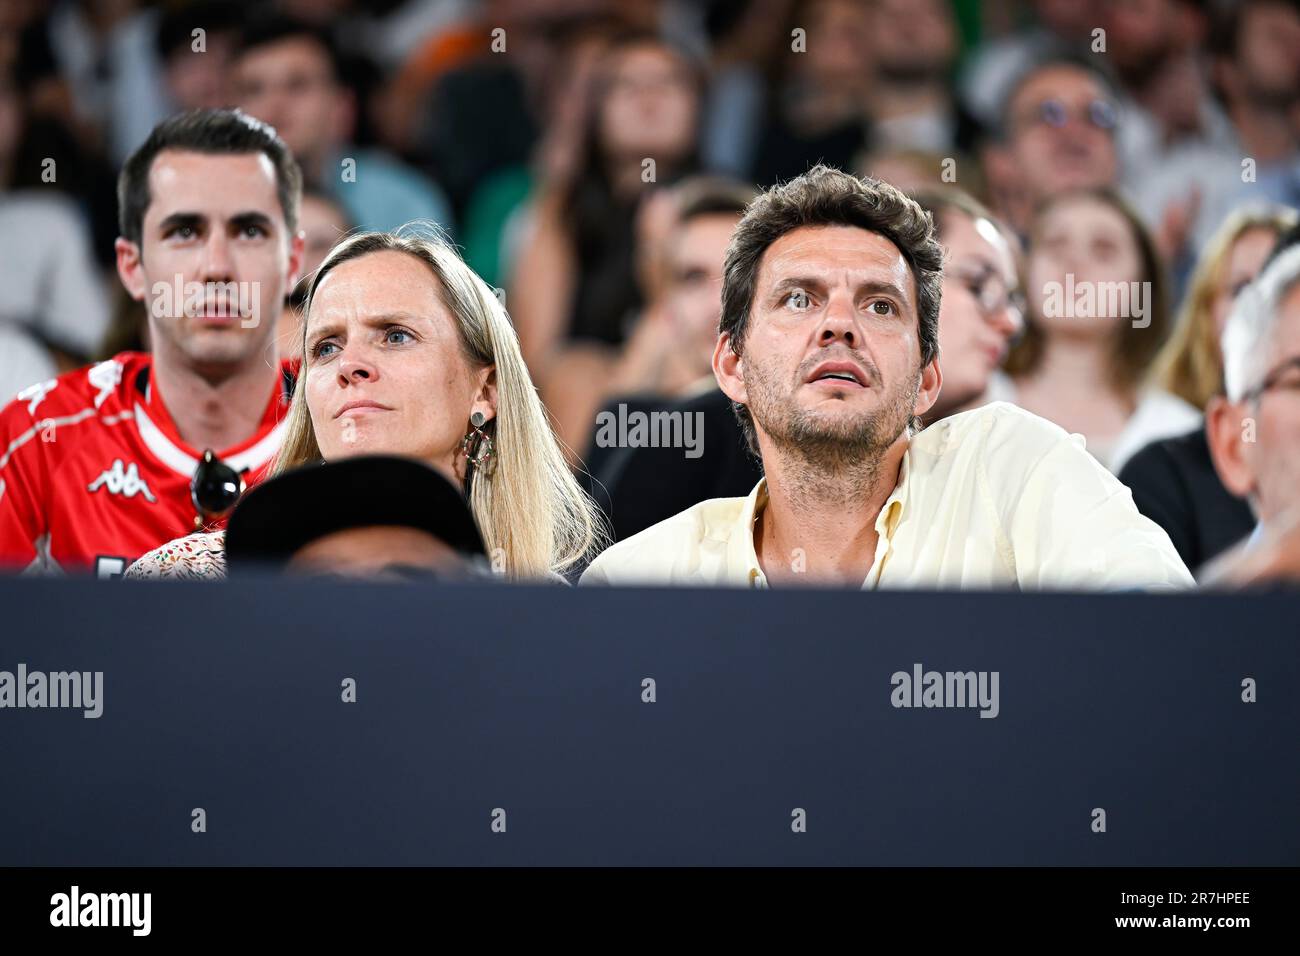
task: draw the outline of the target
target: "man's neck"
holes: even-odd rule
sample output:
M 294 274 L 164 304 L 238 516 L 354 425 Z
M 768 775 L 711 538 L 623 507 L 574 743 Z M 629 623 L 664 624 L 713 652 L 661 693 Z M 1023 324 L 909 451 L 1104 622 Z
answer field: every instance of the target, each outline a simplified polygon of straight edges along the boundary
M 281 373 L 272 351 L 268 350 L 256 360 L 222 375 L 206 373 L 178 361 L 167 361 L 158 356 L 153 365 L 153 387 L 157 389 L 182 440 L 193 448 L 221 450 L 243 443 L 257 432 L 266 412 L 268 400 Z
M 861 585 L 874 563 L 878 536 L 875 525 L 883 506 L 896 487 L 908 440 L 904 435 L 880 455 L 830 472 L 796 455 L 773 453 L 763 455 L 769 500 L 754 528 L 755 552 L 769 582 L 821 580 Z

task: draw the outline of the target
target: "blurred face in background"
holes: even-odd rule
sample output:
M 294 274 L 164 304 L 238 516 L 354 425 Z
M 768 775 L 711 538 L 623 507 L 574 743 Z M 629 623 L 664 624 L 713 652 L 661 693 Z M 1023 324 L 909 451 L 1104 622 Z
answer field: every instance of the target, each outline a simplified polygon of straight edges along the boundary
M 246 112 L 274 127 L 301 163 L 320 162 L 328 150 L 346 136 L 346 97 L 336 82 L 328 53 L 310 37 L 290 37 L 283 40 L 256 47 L 240 55 L 234 65 L 234 93 L 237 105 Z
M 335 203 L 318 195 L 305 194 L 302 198 L 299 215 L 299 225 L 304 238 L 303 262 L 299 280 L 282 311 L 278 336 L 278 351 L 282 359 L 297 359 L 302 357 L 302 324 L 300 310 L 313 274 L 333 246 L 346 234 L 350 227 L 347 219 Z
M 169 56 L 164 66 L 164 84 L 179 111 L 222 108 L 228 105 L 232 99 L 229 89 L 230 64 L 234 50 L 234 38 L 230 33 L 209 31 L 205 38 L 205 50 L 199 53 L 186 46 L 180 47 Z
M 1215 338 L 1216 342 L 1221 338 L 1229 313 L 1243 289 L 1257 277 L 1277 240 L 1277 234 L 1272 228 L 1256 227 L 1244 231 L 1234 242 L 1223 262 L 1212 306 Z
M 1182 0 L 1105 0 L 1102 24 L 1107 32 L 1107 54 L 1121 74 L 1135 83 L 1139 83 L 1162 65 L 1169 56 L 1180 49 L 1179 17 Z
M 156 351 L 167 351 L 194 367 L 220 369 L 264 360 L 286 293 L 296 279 L 302 256 L 302 240 L 289 235 L 279 198 L 274 164 L 263 153 L 213 154 L 164 149 L 154 160 L 148 175 L 150 202 L 143 215 L 140 246 L 120 237 L 117 241 L 118 271 L 128 292 L 148 308 L 151 340 Z M 188 285 L 198 283 L 205 295 L 191 296 Z
M 1253 4 L 1243 12 L 1236 52 L 1231 69 L 1238 87 L 1237 94 L 1266 105 L 1283 106 L 1294 103 L 1300 93 L 1300 11 L 1284 2 Z
M 1074 315 L 1075 309 L 1069 308 L 1066 315 L 1048 316 L 1043 305 L 1049 294 L 1049 284 L 1057 282 L 1062 289 L 1067 287 L 1067 276 L 1072 275 L 1076 290 L 1084 283 L 1098 284 L 1141 281 L 1144 277 L 1140 250 L 1129 224 L 1120 212 L 1102 201 L 1088 197 L 1073 197 L 1055 203 L 1041 216 L 1032 238 L 1029 260 L 1029 288 L 1036 324 L 1049 335 L 1078 338 L 1103 338 L 1118 334 L 1124 317 L 1099 315 L 1091 317 Z M 1106 296 L 1097 294 L 1095 312 L 1103 312 Z M 1070 304 L 1062 291 L 1061 300 Z
M 676 346 L 694 357 L 700 377 L 709 374 L 712 356 L 716 344 L 721 310 L 722 270 L 726 249 L 740 216 L 724 213 L 695 216 L 674 231 L 668 253 L 668 284 L 666 304 L 676 332 Z
M 336 265 L 319 284 L 306 319 L 305 394 L 316 440 L 326 461 L 361 454 L 398 454 L 422 460 L 457 482 L 458 452 L 472 413 L 480 410 L 489 421 L 496 414 L 494 385 L 488 398 L 483 397 L 492 368 L 473 369 L 465 354 L 455 318 L 444 303 L 441 285 L 426 262 L 401 251 L 378 251 Z
M 1013 298 L 1019 287 L 1013 253 L 1006 239 L 988 219 L 975 220 L 961 210 L 950 207 L 941 213 L 941 242 L 947 252 L 939 324 L 939 341 L 944 373 L 944 385 L 941 400 L 946 407 L 959 408 L 986 393 L 994 371 L 1000 366 L 1024 320 Z
M 946 0 L 873 0 L 868 5 L 871 15 L 871 32 L 874 37 L 889 37 L 889 42 L 874 45 L 872 64 L 882 78 L 895 82 L 930 82 L 944 79 L 956 50 L 955 28 L 950 5 Z
M 299 221 L 305 240 L 302 274 L 305 279 L 317 269 L 329 251 L 348 231 L 350 226 L 345 214 L 333 201 L 317 195 L 304 195 L 301 203 Z
M 872 18 L 866 4 L 853 0 L 815 0 L 805 5 L 799 25 L 806 30 L 806 48 L 804 52 L 788 52 L 787 59 L 793 74 L 818 87 L 836 89 L 844 86 L 857 87 L 870 75 L 871 67 L 863 55 L 864 49 L 879 53 L 878 47 L 872 41 Z
M 640 44 L 620 49 L 606 62 L 604 74 L 605 86 L 597 118 L 599 139 L 605 158 L 615 161 L 654 159 L 661 163 L 685 157 L 695 144 L 698 107 L 697 93 L 688 65 L 670 49 L 654 44 Z
M 1083 68 L 1062 64 L 1041 69 L 1023 83 L 1010 102 L 1008 118 L 1009 149 L 1022 185 L 1033 203 L 1072 189 L 1113 185 L 1119 172 L 1114 139 L 1115 107 L 1101 84 Z

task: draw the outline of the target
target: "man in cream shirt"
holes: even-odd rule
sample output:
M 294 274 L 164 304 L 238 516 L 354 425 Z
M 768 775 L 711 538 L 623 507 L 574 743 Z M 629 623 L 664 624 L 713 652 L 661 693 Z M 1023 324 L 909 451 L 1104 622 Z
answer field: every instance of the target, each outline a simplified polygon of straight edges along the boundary
M 1014 406 L 998 403 L 955 415 L 919 431 L 919 419 L 934 403 L 943 384 L 936 337 L 943 256 L 928 216 L 911 200 L 887 184 L 818 167 L 756 199 L 738 226 L 725 262 L 721 328 L 712 366 L 720 385 L 731 399 L 767 475 L 746 498 L 708 500 L 609 548 L 586 570 L 581 583 L 736 585 L 836 584 L 867 588 L 1176 589 L 1194 583 L 1163 530 L 1138 513 L 1126 489 L 1085 451 L 1082 439 Z

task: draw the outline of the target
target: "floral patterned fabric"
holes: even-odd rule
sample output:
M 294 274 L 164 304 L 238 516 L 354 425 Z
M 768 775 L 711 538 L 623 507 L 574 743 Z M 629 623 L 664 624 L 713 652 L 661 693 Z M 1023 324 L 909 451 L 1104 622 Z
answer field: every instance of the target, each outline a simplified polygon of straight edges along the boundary
M 125 577 L 129 579 L 215 580 L 226 578 L 227 571 L 224 543 L 224 531 L 195 533 L 169 542 L 141 556 L 126 570 Z

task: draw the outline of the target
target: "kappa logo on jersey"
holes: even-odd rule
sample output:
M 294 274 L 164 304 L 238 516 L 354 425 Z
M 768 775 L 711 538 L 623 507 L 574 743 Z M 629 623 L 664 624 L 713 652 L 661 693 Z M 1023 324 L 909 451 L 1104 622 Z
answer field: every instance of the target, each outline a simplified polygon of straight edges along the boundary
M 106 488 L 109 494 L 131 498 L 141 493 L 149 503 L 155 503 L 157 499 L 144 480 L 140 478 L 137 465 L 132 463 L 124 468 L 122 459 L 115 459 L 112 466 L 106 470 L 88 486 L 88 491 L 93 493 L 102 487 Z
M 55 389 L 59 383 L 53 379 L 44 382 L 31 385 L 17 394 L 14 398 L 20 402 L 28 402 L 28 413 L 34 417 L 37 409 L 49 393 Z
M 119 385 L 122 379 L 123 367 L 121 362 L 114 360 L 106 360 L 91 367 L 86 375 L 90 385 L 98 390 L 98 394 L 94 397 L 94 405 L 97 410 Z

